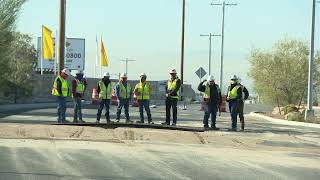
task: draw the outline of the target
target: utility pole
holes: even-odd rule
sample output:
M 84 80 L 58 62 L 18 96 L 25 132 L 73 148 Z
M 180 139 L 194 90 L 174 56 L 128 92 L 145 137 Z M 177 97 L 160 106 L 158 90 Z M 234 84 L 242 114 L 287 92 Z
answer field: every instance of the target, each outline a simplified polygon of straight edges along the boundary
M 221 52 L 220 69 L 220 86 L 222 92 L 223 86 L 223 71 L 224 55 L 224 39 L 225 35 L 224 37 L 225 27 L 225 7 L 228 6 L 237 6 L 237 4 L 235 3 L 226 3 L 224 0 L 223 3 L 211 3 L 212 6 L 222 6 L 223 10 L 222 18 L 222 22 L 221 37 L 222 37 L 221 42 Z
M 59 37 L 58 42 L 59 40 L 58 47 L 58 72 L 59 74 L 64 67 L 65 53 L 65 29 L 66 11 L 66 0 L 60 0 L 60 8 L 59 25 Z
M 211 66 L 212 52 L 212 37 L 216 36 L 220 36 L 222 35 L 218 35 L 210 33 L 208 34 L 202 34 L 199 36 L 205 37 L 209 37 L 209 64 L 208 62 L 209 66 L 208 69 L 209 75 L 213 75 L 211 73 Z
M 128 62 L 132 62 L 137 60 L 131 60 L 127 58 L 124 60 L 120 60 L 126 63 L 126 73 L 128 76 Z
M 310 55 L 309 61 L 308 80 L 308 94 L 307 109 L 305 115 L 305 119 L 306 121 L 309 117 L 310 118 L 314 117 L 313 104 L 313 72 L 314 54 L 314 48 L 315 30 L 315 22 L 316 4 L 316 0 L 313 0 L 312 9 L 312 21 L 311 36 Z
M 181 42 L 181 62 L 180 66 L 181 64 L 180 70 L 181 68 L 181 77 L 180 75 L 181 81 L 181 102 L 183 99 L 183 94 L 184 96 L 183 92 L 184 76 L 184 54 L 185 38 L 185 8 L 186 4 L 185 0 L 182 0 L 182 25 Z

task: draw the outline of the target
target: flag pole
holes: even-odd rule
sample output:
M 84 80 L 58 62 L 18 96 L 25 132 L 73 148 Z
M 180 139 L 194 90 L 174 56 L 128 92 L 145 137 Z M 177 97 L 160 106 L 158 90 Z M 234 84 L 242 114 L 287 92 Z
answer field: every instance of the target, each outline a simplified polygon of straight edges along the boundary
M 99 58 L 100 62 L 100 77 L 102 77 L 102 67 L 101 56 L 101 54 Z M 100 53 L 101 52 L 101 48 L 102 48 L 100 44 Z M 102 42 L 102 35 L 101 38 L 101 42 L 100 43 Z
M 41 65 L 40 69 L 41 68 L 40 72 L 41 70 L 40 74 L 43 75 L 43 27 L 42 25 L 42 30 L 41 45 L 41 56 L 40 67 Z
M 98 43 L 97 34 L 96 37 L 96 58 L 94 72 L 94 78 L 96 78 L 96 74 L 98 61 Z
M 57 75 L 57 59 L 58 61 L 57 56 L 57 42 L 58 32 L 56 29 L 56 35 L 54 43 L 55 43 L 55 51 L 54 56 L 55 54 L 54 65 L 54 74 Z

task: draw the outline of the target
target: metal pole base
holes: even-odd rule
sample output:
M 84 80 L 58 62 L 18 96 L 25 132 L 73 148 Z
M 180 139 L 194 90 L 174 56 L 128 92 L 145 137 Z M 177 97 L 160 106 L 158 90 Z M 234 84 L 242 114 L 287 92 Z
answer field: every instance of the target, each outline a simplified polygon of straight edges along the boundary
M 314 118 L 315 114 L 314 116 L 314 110 L 313 109 L 309 110 L 307 109 L 305 112 L 305 120 L 311 119 Z

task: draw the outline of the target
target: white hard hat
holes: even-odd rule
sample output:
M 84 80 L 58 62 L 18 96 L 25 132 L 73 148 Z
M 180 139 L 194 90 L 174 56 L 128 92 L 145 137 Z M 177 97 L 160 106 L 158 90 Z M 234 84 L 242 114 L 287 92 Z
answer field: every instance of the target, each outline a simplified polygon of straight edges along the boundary
M 67 75 L 71 74 L 70 73 L 69 70 L 65 68 L 66 69 L 64 69 L 60 72 L 63 73 Z
M 232 80 L 237 80 L 239 78 L 235 75 L 233 75 L 229 78 Z
M 209 75 L 207 81 L 215 81 L 215 79 L 213 75 Z
M 177 73 L 176 69 L 172 69 L 170 72 L 170 74 L 177 74 Z
M 119 76 L 122 78 L 127 78 L 127 74 L 125 73 L 123 73 Z
M 146 78 L 146 73 L 142 73 L 141 72 L 140 77 L 145 76 Z
M 110 77 L 110 75 L 107 71 L 106 73 L 104 73 L 103 77 Z

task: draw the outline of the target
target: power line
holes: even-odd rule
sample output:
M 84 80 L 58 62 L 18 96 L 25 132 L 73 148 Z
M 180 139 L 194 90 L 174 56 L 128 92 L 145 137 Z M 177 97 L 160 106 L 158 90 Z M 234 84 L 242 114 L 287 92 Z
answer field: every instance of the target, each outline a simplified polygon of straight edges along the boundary
M 209 37 L 209 65 L 208 70 L 210 76 L 211 74 L 211 64 L 212 50 L 212 37 L 218 36 L 222 36 L 220 35 L 210 33 L 208 34 L 202 34 L 199 36 L 205 37 Z
M 212 6 L 222 6 L 223 10 L 222 17 L 221 38 L 222 36 L 221 41 L 221 52 L 220 69 L 220 86 L 222 92 L 223 84 L 223 70 L 224 54 L 224 45 L 225 29 L 225 7 L 228 6 L 237 6 L 237 4 L 235 3 L 226 3 L 224 0 L 223 3 L 211 3 Z
M 124 60 L 119 60 L 125 62 L 126 64 L 126 73 L 128 76 L 128 64 L 129 62 L 133 62 L 137 60 L 131 60 L 127 58 Z

